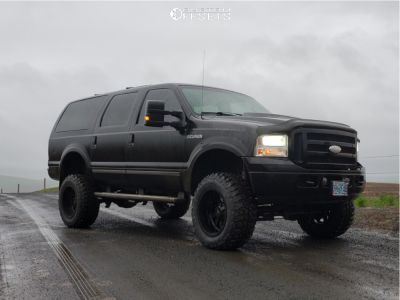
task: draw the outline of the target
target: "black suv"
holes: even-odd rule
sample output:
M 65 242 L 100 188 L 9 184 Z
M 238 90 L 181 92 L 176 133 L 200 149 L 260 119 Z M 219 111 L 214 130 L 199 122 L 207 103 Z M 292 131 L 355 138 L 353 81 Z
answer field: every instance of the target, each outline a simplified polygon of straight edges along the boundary
M 217 249 L 234 249 L 241 246 L 251 237 L 257 220 L 273 220 L 275 216 L 297 221 L 306 233 L 316 238 L 332 238 L 343 234 L 351 225 L 354 213 L 353 199 L 365 188 L 365 170 L 357 161 L 358 138 L 355 130 L 344 124 L 304 119 L 272 114 L 255 100 L 247 95 L 222 89 L 184 84 L 162 84 L 131 88 L 69 103 L 56 122 L 49 141 L 49 176 L 60 181 L 59 206 L 61 216 L 66 226 L 79 228 L 90 226 L 97 218 L 100 202 L 108 207 L 113 203 L 119 206 L 129 208 L 141 203 L 153 202 L 154 209 L 160 217 L 167 219 L 179 218 L 186 213 L 192 200 L 192 219 L 197 237 L 205 247 Z

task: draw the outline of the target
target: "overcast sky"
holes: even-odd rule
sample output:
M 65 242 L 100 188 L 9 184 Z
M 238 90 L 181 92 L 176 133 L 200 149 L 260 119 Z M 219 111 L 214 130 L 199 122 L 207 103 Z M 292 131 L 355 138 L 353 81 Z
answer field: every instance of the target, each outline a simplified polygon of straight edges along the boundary
M 241 91 L 255 97 L 272 112 L 308 118 L 344 122 L 358 130 L 361 141 L 361 160 L 367 167 L 369 181 L 398 181 L 399 163 L 399 19 L 397 2 L 329 2 L 183 3 L 21 3 L 2 3 L 0 8 L 0 174 L 34 178 L 45 177 L 47 165 L 47 141 L 54 122 L 63 108 L 69 101 L 91 95 L 120 89 L 129 86 L 166 82 L 183 82 L 201 84 L 203 49 L 206 49 L 205 84 Z M 169 14 L 172 8 L 211 8 L 230 9 L 230 20 L 173 20 Z M 394 156 L 396 157 L 370 158 L 370 156 Z

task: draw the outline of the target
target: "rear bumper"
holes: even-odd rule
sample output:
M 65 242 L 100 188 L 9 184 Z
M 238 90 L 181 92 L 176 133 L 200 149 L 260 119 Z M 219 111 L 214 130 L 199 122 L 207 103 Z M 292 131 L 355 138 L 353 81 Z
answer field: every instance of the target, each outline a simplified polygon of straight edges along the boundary
M 355 170 L 317 170 L 305 169 L 285 158 L 243 157 L 244 162 L 253 193 L 257 198 L 260 203 L 292 204 L 319 203 L 329 203 L 346 200 L 353 199 L 365 189 L 365 170 L 361 165 Z M 349 195 L 345 197 L 332 196 L 332 180 L 344 180 L 349 182 Z
M 49 177 L 55 180 L 59 180 L 59 175 L 60 171 L 59 164 L 56 162 L 49 162 L 48 165 L 48 173 Z

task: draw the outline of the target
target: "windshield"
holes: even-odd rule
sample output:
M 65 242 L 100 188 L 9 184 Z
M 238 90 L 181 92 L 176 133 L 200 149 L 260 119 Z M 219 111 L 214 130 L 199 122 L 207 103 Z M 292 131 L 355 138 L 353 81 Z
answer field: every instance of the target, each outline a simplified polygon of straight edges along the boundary
M 254 99 L 246 95 L 234 92 L 212 88 L 193 86 L 183 86 L 181 90 L 195 112 L 199 114 L 212 113 L 223 115 L 223 114 L 242 115 L 245 113 L 269 113 L 266 109 Z

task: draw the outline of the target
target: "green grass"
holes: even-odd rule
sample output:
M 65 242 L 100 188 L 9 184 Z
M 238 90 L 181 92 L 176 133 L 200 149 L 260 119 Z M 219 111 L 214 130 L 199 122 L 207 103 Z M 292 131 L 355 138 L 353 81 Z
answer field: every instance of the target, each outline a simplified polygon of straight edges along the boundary
M 58 187 L 53 187 L 45 189 L 43 189 L 36 192 L 45 193 L 51 193 L 58 192 Z
M 391 207 L 399 207 L 399 197 L 398 197 L 391 195 L 380 195 L 382 196 L 375 197 L 371 197 L 359 196 L 359 197 L 355 199 L 354 204 L 358 207 L 372 207 L 376 208 Z

